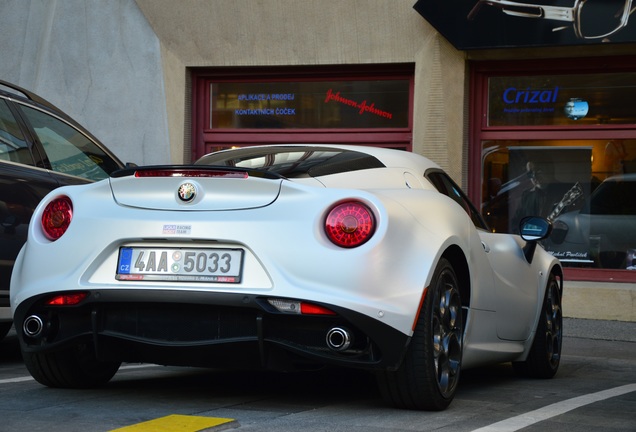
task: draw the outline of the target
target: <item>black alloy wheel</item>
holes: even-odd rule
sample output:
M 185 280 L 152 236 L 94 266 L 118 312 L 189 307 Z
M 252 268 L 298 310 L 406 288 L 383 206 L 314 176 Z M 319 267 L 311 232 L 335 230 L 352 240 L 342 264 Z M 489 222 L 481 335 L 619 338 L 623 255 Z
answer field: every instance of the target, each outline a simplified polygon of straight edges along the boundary
M 563 329 L 563 316 L 560 285 L 555 275 L 551 274 L 548 281 L 535 337 L 527 359 L 522 362 L 513 362 L 513 367 L 516 372 L 522 375 L 534 378 L 552 378 L 556 373 L 559 367 L 561 357 Z

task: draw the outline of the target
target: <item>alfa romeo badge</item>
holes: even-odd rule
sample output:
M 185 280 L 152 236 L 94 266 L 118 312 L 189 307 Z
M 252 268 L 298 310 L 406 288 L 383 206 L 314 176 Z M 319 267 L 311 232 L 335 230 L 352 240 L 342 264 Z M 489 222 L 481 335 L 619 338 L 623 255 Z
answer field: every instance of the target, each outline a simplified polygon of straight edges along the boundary
M 195 198 L 197 193 L 197 189 L 195 185 L 191 183 L 184 183 L 179 186 L 178 191 L 178 195 L 180 199 L 184 202 L 191 202 Z

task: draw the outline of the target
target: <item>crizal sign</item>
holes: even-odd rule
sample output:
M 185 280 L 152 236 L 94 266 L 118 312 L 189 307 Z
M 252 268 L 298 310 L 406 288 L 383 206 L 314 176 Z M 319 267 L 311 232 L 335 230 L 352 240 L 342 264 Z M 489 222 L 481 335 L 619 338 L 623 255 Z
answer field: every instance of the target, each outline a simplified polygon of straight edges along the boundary
M 549 89 L 531 89 L 533 88 L 520 89 L 513 87 L 506 88 L 503 92 L 502 99 L 505 104 L 504 108 L 504 112 L 509 113 L 554 113 L 559 94 L 559 86 Z M 574 120 L 578 120 L 585 117 L 588 113 L 589 109 L 589 105 L 587 101 L 579 98 L 570 98 L 566 103 L 563 110 L 567 118 Z
M 528 88 L 523 90 L 512 87 L 506 89 L 503 93 L 503 99 L 506 104 L 518 104 L 522 103 L 527 104 L 552 103 L 556 103 L 558 96 L 559 88 L 558 86 L 552 89 L 543 89 L 541 90 Z
M 555 108 L 559 93 L 559 86 L 549 89 L 534 89 L 529 87 L 522 89 L 515 87 L 508 87 L 503 92 L 502 99 L 504 103 L 503 112 L 507 114 L 547 114 L 551 115 L 555 113 Z

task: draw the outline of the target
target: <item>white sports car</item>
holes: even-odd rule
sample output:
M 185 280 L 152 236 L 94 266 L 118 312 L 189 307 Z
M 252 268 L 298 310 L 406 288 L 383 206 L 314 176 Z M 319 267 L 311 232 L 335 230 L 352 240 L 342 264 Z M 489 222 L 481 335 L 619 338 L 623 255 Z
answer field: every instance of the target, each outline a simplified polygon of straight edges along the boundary
M 11 286 L 11 305 L 26 367 L 37 381 L 47 386 L 79 388 L 108 383 L 123 362 L 220 367 L 260 367 L 281 370 L 330 365 L 374 370 L 383 396 L 389 403 L 402 408 L 444 410 L 455 396 L 461 369 L 495 363 L 512 362 L 516 370 L 535 377 L 552 378 L 559 366 L 562 337 L 562 269 L 559 262 L 536 243 L 549 235 L 551 226 L 545 219 L 533 217 L 523 220 L 519 236 L 491 232 L 458 186 L 434 162 L 416 154 L 397 150 L 337 145 L 276 145 L 237 149 L 208 154 L 191 166 L 155 166 L 124 169 L 95 184 L 57 188 L 40 203 L 31 221 L 28 239 L 15 264 Z

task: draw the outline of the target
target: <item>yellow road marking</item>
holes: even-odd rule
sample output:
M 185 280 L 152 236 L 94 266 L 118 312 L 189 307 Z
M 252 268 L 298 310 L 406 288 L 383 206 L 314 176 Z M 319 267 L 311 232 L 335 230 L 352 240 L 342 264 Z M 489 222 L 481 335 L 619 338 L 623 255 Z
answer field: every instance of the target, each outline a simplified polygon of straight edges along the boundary
M 234 419 L 196 416 L 178 415 L 170 415 L 164 417 L 113 430 L 109 432 L 173 432 L 177 431 L 182 432 L 193 432 L 202 431 L 209 428 L 234 421 Z

